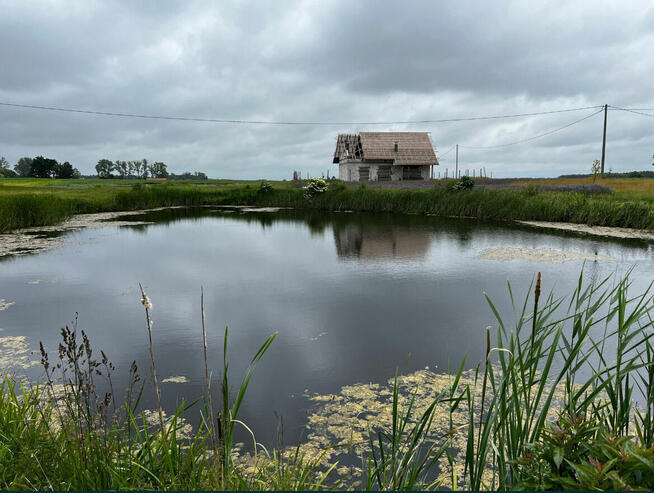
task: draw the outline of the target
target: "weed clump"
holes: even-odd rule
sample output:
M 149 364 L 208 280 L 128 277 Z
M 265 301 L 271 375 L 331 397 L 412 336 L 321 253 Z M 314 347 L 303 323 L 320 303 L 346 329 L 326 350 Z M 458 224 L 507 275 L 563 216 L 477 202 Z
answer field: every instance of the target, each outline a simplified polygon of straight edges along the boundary
M 475 184 L 474 180 L 468 176 L 463 176 L 459 179 L 453 181 L 448 184 L 448 190 L 454 192 L 469 190 L 473 189 Z

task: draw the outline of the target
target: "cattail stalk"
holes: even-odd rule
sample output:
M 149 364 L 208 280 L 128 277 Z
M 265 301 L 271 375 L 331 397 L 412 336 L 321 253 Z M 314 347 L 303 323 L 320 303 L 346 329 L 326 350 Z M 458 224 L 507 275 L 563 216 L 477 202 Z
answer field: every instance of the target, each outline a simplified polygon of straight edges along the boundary
M 155 393 L 156 402 L 157 406 L 161 430 L 163 434 L 165 429 L 164 425 L 163 410 L 162 411 L 160 392 L 156 372 L 155 358 L 154 356 L 152 334 L 152 325 L 149 313 L 149 311 L 152 307 L 152 305 L 144 290 L 139 282 L 139 285 L 142 295 L 141 301 L 145 308 L 146 321 L 149 339 L 149 351 L 151 359 L 151 369 Z
M 207 397 L 207 401 L 211 426 L 211 439 L 214 456 L 214 460 L 218 463 L 218 450 L 217 446 L 215 424 L 211 394 L 211 384 L 209 374 L 207 351 L 207 341 L 205 320 L 204 297 L 203 286 L 201 289 L 201 317 L 202 323 L 203 345 L 204 355 L 205 373 L 205 377 Z
M 541 292 L 541 273 L 539 270 L 537 277 L 536 285 L 535 288 L 534 307 L 532 325 L 531 343 L 531 347 L 533 350 L 533 345 L 535 340 L 536 332 L 536 325 L 538 309 L 538 305 L 539 299 Z

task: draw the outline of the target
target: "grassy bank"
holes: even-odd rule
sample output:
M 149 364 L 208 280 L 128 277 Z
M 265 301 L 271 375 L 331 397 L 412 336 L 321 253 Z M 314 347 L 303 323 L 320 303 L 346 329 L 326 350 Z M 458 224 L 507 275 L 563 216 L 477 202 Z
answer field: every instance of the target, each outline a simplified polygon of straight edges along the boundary
M 654 229 L 654 202 L 642 198 L 640 193 L 624 191 L 611 194 L 597 194 L 545 191 L 532 187 L 523 190 L 507 189 L 478 189 L 456 192 L 449 191 L 443 182 L 438 182 L 430 189 L 398 190 L 376 188 L 372 185 L 354 189 L 338 184 L 311 199 L 305 198 L 303 190 L 285 182 L 275 182 L 272 190 L 260 191 L 258 182 L 211 181 L 207 183 L 135 184 L 94 181 L 90 184 L 64 184 L 33 180 L 0 180 L 0 233 L 18 228 L 54 224 L 76 213 L 84 213 L 133 210 L 169 206 L 191 206 L 229 204 L 274 206 L 328 210 L 344 210 L 474 217 L 481 219 L 502 220 L 535 220 L 565 222 L 644 229 Z
M 243 425 L 237 417 L 255 366 L 273 342 L 273 335 L 258 349 L 238 388 L 230 388 L 227 330 L 219 389 L 212 389 L 208 378 L 214 366 L 205 357 L 206 393 L 196 403 L 181 405 L 171 417 L 159 407 L 148 413 L 138 409 L 143 392 L 153 393 L 159 403 L 155 353 L 150 349 L 151 367 L 147 372 L 147 386 L 134 364 L 130 370 L 131 383 L 123 401 L 112 392 L 110 375 L 114 369 L 103 352 L 96 356 L 84 331 L 64 328 L 59 353 L 53 360 L 41 347 L 41 363 L 46 374 L 41 386 L 19 386 L 8 376 L 0 387 L 0 489 L 241 489 L 258 490 L 327 489 L 356 485 L 367 490 L 430 489 L 446 486 L 469 489 L 649 489 L 654 487 L 654 333 L 652 293 L 630 294 L 628 278 L 615 282 L 610 278 L 587 282 L 582 277 L 570 297 L 558 299 L 553 293 L 541 295 L 540 278 L 516 308 L 516 323 L 511 327 L 488 299 L 497 319 L 497 328 L 486 330 L 486 359 L 477 366 L 472 380 L 461 378 L 465 361 L 432 401 L 420 402 L 420 389 L 399 396 L 397 376 L 390 396 L 392 416 L 369 424 L 369 435 L 353 449 L 360 454 L 359 477 L 336 478 L 335 463 L 323 462 L 324 456 L 306 456 L 300 448 L 273 451 L 259 446 L 257 459 L 243 463 L 233 448 L 234 427 Z M 191 405 L 202 406 L 202 420 L 192 432 L 183 418 Z M 147 331 L 151 341 L 150 300 L 143 294 Z M 448 433 L 434 433 L 434 420 L 449 421 Z M 95 383 L 106 378 L 111 392 L 98 396 Z M 457 410 L 464 409 L 465 424 L 455 426 L 452 417 Z

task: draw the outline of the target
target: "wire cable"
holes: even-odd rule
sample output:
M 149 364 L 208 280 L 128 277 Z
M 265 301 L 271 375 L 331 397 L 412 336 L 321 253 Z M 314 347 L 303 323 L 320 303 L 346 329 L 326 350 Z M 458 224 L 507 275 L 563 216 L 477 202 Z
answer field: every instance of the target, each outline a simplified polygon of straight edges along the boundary
M 654 114 L 645 113 L 636 109 L 626 108 L 624 108 L 612 106 L 611 108 L 615 110 L 623 111 L 632 113 L 644 116 L 646 116 L 654 118 Z M 654 109 L 642 109 L 645 111 L 654 111 Z
M 453 150 L 456 146 L 456 144 L 455 144 L 444 153 L 439 156 L 438 155 L 438 159 L 442 159 Z
M 591 114 L 560 127 L 532 137 L 513 142 L 502 144 L 490 146 L 474 146 L 460 145 L 460 147 L 470 149 L 490 149 L 506 147 L 515 145 L 527 142 L 550 135 L 565 129 L 582 122 L 604 111 L 602 108 L 598 111 L 594 112 Z
M 380 125 L 413 124 L 442 123 L 513 118 L 527 117 L 579 111 L 599 108 L 599 106 L 593 106 L 536 112 L 486 116 L 481 116 L 458 118 L 422 120 L 388 121 L 366 122 L 332 122 L 310 121 L 275 121 L 253 120 L 185 117 L 109 112 L 68 108 L 0 102 L 0 106 L 29 109 L 105 116 L 162 120 L 170 120 L 200 122 L 230 124 L 269 125 L 285 125 L 289 126 L 296 125 L 324 126 L 331 125 Z

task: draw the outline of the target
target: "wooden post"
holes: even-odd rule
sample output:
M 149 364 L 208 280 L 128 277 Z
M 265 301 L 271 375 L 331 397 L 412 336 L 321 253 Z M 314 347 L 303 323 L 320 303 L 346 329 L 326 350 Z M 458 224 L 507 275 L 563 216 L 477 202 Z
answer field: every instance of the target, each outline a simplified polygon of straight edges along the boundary
M 458 168 L 458 144 L 456 144 L 456 160 L 455 175 L 455 179 L 458 179 L 458 173 L 459 175 Z

